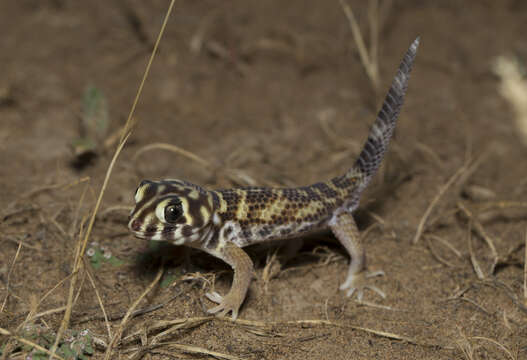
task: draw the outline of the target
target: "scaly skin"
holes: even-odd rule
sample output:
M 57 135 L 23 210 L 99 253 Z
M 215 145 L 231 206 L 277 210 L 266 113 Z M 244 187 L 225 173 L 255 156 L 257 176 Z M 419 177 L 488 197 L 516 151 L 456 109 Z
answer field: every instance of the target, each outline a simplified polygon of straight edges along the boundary
M 232 319 L 236 318 L 253 276 L 253 263 L 242 247 L 272 240 L 297 237 L 326 228 L 330 228 L 349 254 L 351 259 L 347 278 L 340 288 L 350 296 L 356 291 L 360 300 L 364 289 L 370 288 L 384 297 L 384 293 L 374 286 L 368 284 L 367 279 L 383 272 L 368 273 L 366 269 L 365 254 L 352 213 L 358 207 L 361 194 L 376 172 L 383 158 L 396 125 L 396 121 L 402 105 L 411 69 L 419 42 L 416 38 L 405 55 L 382 107 L 371 129 L 365 145 L 353 167 L 344 174 L 325 182 L 319 182 L 309 186 L 290 188 L 247 187 L 219 190 L 208 190 L 183 180 L 142 181 L 136 191 L 135 198 L 136 205 L 130 216 L 129 228 L 138 238 L 169 241 L 177 245 L 185 245 L 200 249 L 228 263 L 234 270 L 233 284 L 228 294 L 224 297 L 215 292 L 206 294 L 208 298 L 219 304 L 208 311 L 222 316 L 232 311 Z

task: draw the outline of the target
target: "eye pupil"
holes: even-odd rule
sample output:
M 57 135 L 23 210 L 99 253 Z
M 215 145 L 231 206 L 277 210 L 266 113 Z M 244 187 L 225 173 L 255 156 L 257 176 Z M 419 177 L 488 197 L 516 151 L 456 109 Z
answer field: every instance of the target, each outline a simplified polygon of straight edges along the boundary
M 169 223 L 173 223 L 175 222 L 181 217 L 182 213 L 182 208 L 180 203 L 174 203 L 176 204 L 171 204 L 165 207 L 165 211 L 164 213 L 165 217 L 165 221 Z

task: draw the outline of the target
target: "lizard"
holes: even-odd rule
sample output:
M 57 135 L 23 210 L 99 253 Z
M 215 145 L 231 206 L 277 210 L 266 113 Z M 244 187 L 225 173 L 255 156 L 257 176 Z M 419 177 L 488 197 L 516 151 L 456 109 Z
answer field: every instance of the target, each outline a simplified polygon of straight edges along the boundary
M 356 292 L 360 302 L 365 289 L 370 289 L 385 297 L 384 293 L 367 280 L 373 276 L 385 274 L 381 271 L 371 272 L 367 271 L 365 251 L 358 228 L 352 214 L 359 205 L 360 197 L 379 167 L 392 137 L 407 88 L 409 78 L 419 43 L 419 36 L 410 46 L 403 58 L 380 110 L 369 132 L 366 142 L 353 166 L 345 173 L 329 180 L 295 188 L 251 187 L 211 190 L 183 180 L 141 181 L 135 192 L 135 206 L 130 215 L 128 227 L 136 237 L 149 240 L 166 241 L 199 249 L 229 264 L 234 272 L 231 290 L 224 296 L 210 291 L 205 296 L 218 305 L 206 310 L 213 315 L 226 316 L 230 311 L 232 319 L 236 319 L 253 277 L 254 269 L 252 261 L 242 247 L 273 240 L 295 238 L 329 228 L 348 253 L 351 259 L 345 281 L 340 287 L 349 298 Z

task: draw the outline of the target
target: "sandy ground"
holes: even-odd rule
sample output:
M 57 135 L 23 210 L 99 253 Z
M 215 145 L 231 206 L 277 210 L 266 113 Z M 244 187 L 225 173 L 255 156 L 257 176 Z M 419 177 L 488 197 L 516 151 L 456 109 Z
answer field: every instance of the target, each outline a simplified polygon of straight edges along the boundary
M 500 78 L 492 71 L 496 56 L 512 56 L 527 67 L 527 3 L 520 1 L 477 1 L 468 6 L 455 1 L 409 1 L 381 2 L 379 42 L 380 87 L 377 96 L 362 66 L 350 27 L 338 1 L 185 1 L 177 1 L 135 113 L 138 124 L 117 162 L 88 245 L 84 269 L 77 278 L 67 336 L 81 336 L 73 332 L 86 330 L 99 341 L 91 358 L 103 359 L 109 331 L 115 335 L 124 315 L 154 279 L 164 261 L 164 278 L 138 303 L 139 314 L 129 320 L 123 330 L 124 341 L 113 348 L 111 359 L 198 359 L 205 358 L 250 359 L 527 359 L 527 311 L 524 292 L 526 168 L 520 161 L 527 155 L 511 106 L 500 94 Z M 116 144 L 110 139 L 123 127 L 169 2 L 165 1 L 26 1 L 0 1 L 0 192 L 0 328 L 50 347 L 42 337 L 57 331 L 64 317 L 79 231 L 85 228 Z M 226 265 L 197 251 L 190 255 L 197 272 L 183 274 L 182 250 L 171 246 L 156 248 L 128 234 L 125 224 L 135 188 L 141 179 L 180 178 L 213 188 L 249 184 L 286 186 L 304 185 L 340 174 L 352 164 L 402 56 L 415 36 L 421 35 L 421 45 L 396 134 L 382 170 L 364 197 L 357 216 L 366 244 L 370 270 L 383 269 L 387 275 L 374 282 L 388 294 L 386 300 L 368 292 L 363 304 L 345 297 L 337 288 L 345 276 L 348 258 L 329 233 L 310 238 L 295 258 L 283 268 L 270 260 L 276 248 L 249 249 L 258 271 L 237 323 L 204 317 L 211 304 L 203 295 L 213 284 L 220 293 L 228 290 L 232 275 Z M 72 143 L 95 132 L 81 124 L 87 113 L 84 97 L 91 86 L 103 104 L 94 119 L 107 118 L 108 129 L 95 136 L 97 156 L 90 159 L 75 157 Z M 24 359 L 29 350 L 2 334 L 3 358 Z M 351 1 L 351 5 L 368 44 L 369 39 L 367 2 Z M 138 152 L 151 143 L 169 143 L 204 159 L 200 162 L 163 149 Z M 424 219 L 423 233 L 415 244 L 415 233 Z M 432 210 L 425 220 L 422 216 L 432 203 Z M 101 302 L 110 320 L 105 323 Z

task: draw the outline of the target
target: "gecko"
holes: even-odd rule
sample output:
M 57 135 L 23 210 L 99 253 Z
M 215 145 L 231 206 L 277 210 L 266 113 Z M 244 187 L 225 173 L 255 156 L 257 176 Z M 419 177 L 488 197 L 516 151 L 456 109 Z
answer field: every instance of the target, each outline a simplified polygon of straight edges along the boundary
M 390 142 L 404 99 L 410 74 L 419 44 L 419 36 L 410 46 L 403 58 L 380 110 L 369 132 L 366 142 L 353 166 L 344 174 L 323 182 L 318 182 L 308 186 L 290 188 L 252 187 L 213 190 L 182 180 L 141 181 L 135 192 L 135 206 L 130 215 L 128 227 L 135 236 L 142 239 L 164 241 L 199 249 L 229 264 L 234 271 L 231 289 L 224 297 L 214 291 L 206 293 L 207 298 L 218 305 L 207 310 L 210 314 L 225 316 L 231 312 L 232 319 L 236 319 L 247 293 L 254 274 L 253 262 L 243 248 L 250 245 L 274 240 L 297 238 L 313 232 L 329 228 L 351 258 L 346 278 L 340 287 L 349 298 L 356 292 L 360 302 L 365 289 L 373 290 L 381 296 L 386 297 L 380 289 L 370 283 L 368 279 L 377 275 L 385 275 L 382 271 L 371 272 L 367 270 L 365 251 L 358 228 L 352 214 L 358 207 L 361 195 L 378 169 Z

